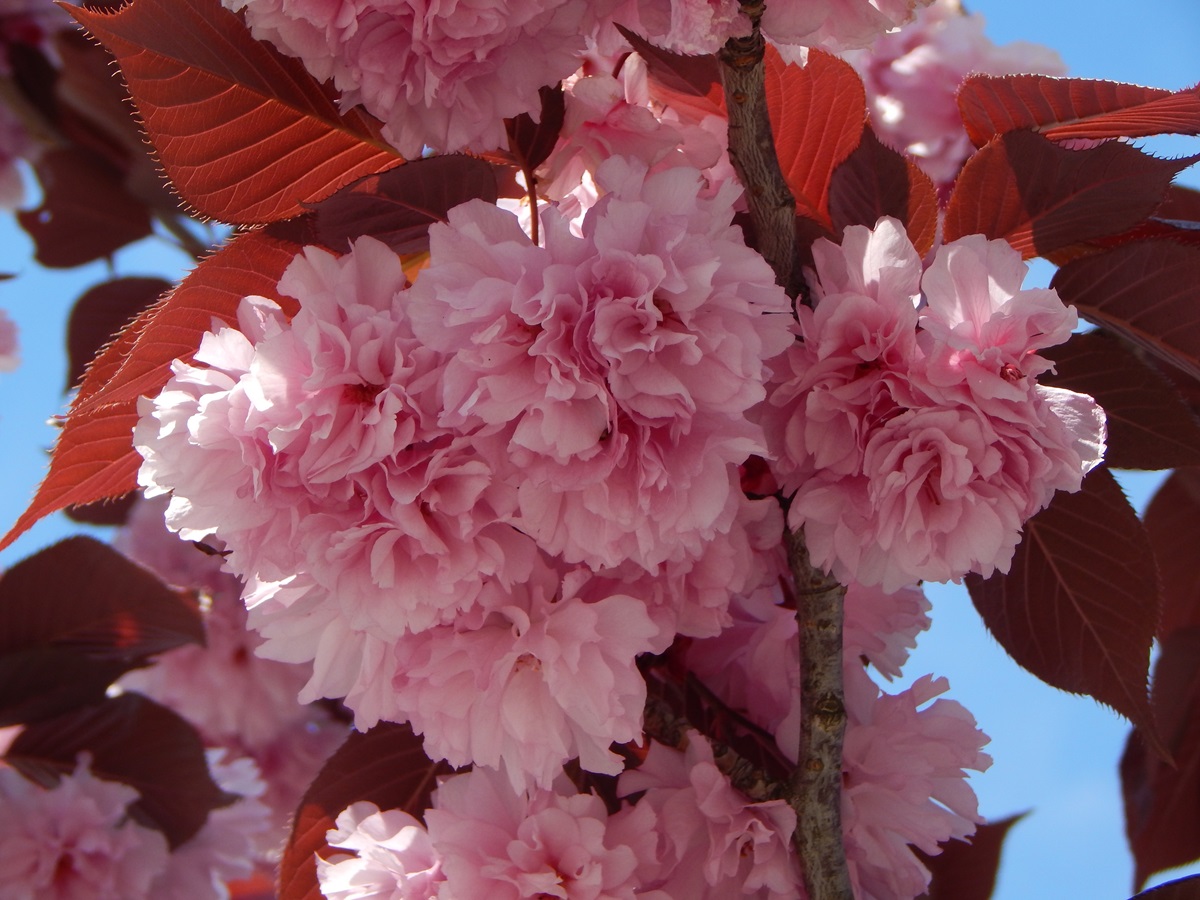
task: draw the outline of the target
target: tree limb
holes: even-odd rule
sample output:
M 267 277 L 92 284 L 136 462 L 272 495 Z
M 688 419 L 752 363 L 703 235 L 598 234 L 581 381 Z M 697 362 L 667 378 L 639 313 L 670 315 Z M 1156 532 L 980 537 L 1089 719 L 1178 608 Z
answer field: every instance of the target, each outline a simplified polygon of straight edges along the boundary
M 788 798 L 798 818 L 794 840 L 809 900 L 853 900 L 843 841 L 841 821 L 842 750 L 846 718 L 842 680 L 842 623 L 845 588 L 812 565 L 801 533 L 786 532 L 789 563 L 795 584 L 801 663 L 801 734 L 797 765 L 790 780 Z M 777 281 L 794 300 L 801 293 L 802 277 L 796 251 L 795 203 L 778 163 L 766 104 L 764 46 L 759 24 L 764 7 L 763 0 L 748 0 L 740 5 L 752 24 L 751 34 L 730 39 L 720 52 L 722 81 L 729 118 L 729 156 L 744 188 L 756 236 L 756 247 L 775 271 Z

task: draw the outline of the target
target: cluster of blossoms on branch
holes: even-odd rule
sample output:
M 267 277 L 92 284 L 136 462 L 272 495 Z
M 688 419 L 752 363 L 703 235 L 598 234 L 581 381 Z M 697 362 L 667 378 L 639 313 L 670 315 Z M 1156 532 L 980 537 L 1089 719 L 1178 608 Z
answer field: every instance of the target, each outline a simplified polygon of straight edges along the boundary
M 265 637 L 260 656 L 313 667 L 300 699 L 342 698 L 362 730 L 381 720 L 411 723 L 430 758 L 473 769 L 442 780 L 423 819 L 358 803 L 339 818 L 320 877 L 328 897 L 796 896 L 801 882 L 789 849 L 796 814 L 784 801 L 741 796 L 698 731 L 671 747 L 643 735 L 649 677 L 638 662 L 667 653 L 795 760 L 800 724 L 797 636 L 784 556 L 781 488 L 818 561 L 852 584 L 847 603 L 847 738 L 843 816 L 852 878 L 862 897 L 916 897 L 929 875 L 912 851 L 968 835 L 979 818 L 964 773 L 988 765 L 974 721 L 932 678 L 885 695 L 861 662 L 894 676 L 927 618 L 916 580 L 1006 569 L 1023 523 L 1059 489 L 1075 490 L 1103 447 L 1103 418 L 1090 398 L 1036 386 L 1048 365 L 1035 351 L 1066 339 L 1075 317 L 1050 291 L 1020 292 L 1023 264 L 1007 244 L 970 239 L 942 248 L 927 269 L 894 219 L 815 249 L 817 310 L 798 313 L 733 221 L 741 195 L 710 122 L 654 99 L 635 56 L 621 66 L 591 62 L 568 83 L 565 131 L 541 170 L 556 197 L 532 210 L 471 200 L 430 229 L 429 257 L 411 266 L 380 241 L 362 236 L 340 256 L 309 246 L 284 272 L 278 292 L 300 303 L 293 318 L 265 297 L 243 299 L 237 326 L 213 330 L 155 399 L 143 399 L 135 441 L 148 494 L 170 494 L 166 522 L 185 539 L 219 545 L 226 569 L 243 580 L 250 624 Z M 321 23 L 287 6 L 247 4 L 249 24 L 388 123 L 386 134 L 405 153 L 496 146 L 499 117 L 535 106 L 536 87 L 571 75 L 585 46 L 604 49 L 596 8 L 568 2 L 485 9 L 471 33 L 447 37 L 462 21 L 457 6 L 412 26 L 411 13 L 352 7 Z M 717 4 L 640 5 L 645 30 L 674 48 L 715 50 L 739 23 Z M 568 761 L 594 776 L 617 776 L 613 807 L 563 774 Z M 846 15 L 800 24 L 785 3 L 772 34 L 811 35 Z M 749 478 L 746 462 L 768 459 L 767 480 Z M 532 64 L 549 67 L 526 78 L 505 74 Z
M 52 791 L 0 769 L 0 810 L 51 819 L 55 804 L 88 809 L 87 826 L 104 834 L 105 891 L 127 898 L 220 896 L 221 884 L 278 858 L 274 836 L 343 732 L 337 700 L 360 732 L 381 722 L 408 723 L 429 759 L 459 770 L 439 777 L 426 810 L 383 809 L 365 800 L 346 807 L 316 862 L 328 898 L 768 898 L 803 896 L 785 773 L 797 764 L 802 726 L 798 605 L 785 547 L 788 531 L 803 532 L 812 561 L 846 584 L 842 675 L 847 719 L 840 809 L 850 878 L 859 900 L 914 898 L 927 890 L 931 855 L 981 822 L 966 776 L 991 764 L 974 718 L 928 675 L 889 694 L 879 683 L 897 677 L 929 616 L 919 584 L 1008 571 L 1024 525 L 1057 491 L 1073 491 L 1102 459 L 1105 415 L 1090 396 L 1037 383 L 1053 366 L 1041 352 L 1064 342 L 1077 324 L 1053 290 L 1024 290 L 1020 254 L 978 234 L 943 243 L 923 255 L 890 216 L 813 244 L 805 275 L 811 306 L 793 303 L 747 237 L 747 200 L 727 152 L 726 121 L 716 105 L 682 102 L 647 76 L 648 59 L 630 51 L 630 34 L 675 53 L 712 54 L 751 27 L 734 0 L 227 1 L 254 33 L 335 86 L 344 108 L 362 106 L 402 156 L 502 151 L 512 134 L 505 120 L 541 109 L 547 85 L 563 87 L 563 125 L 548 155 L 521 174 L 526 197 L 452 207 L 428 230 L 428 252 L 403 255 L 371 234 L 339 247 L 305 246 L 284 270 L 274 297 L 242 297 L 233 324 L 216 323 L 156 396 L 141 397 L 133 440 L 147 497 L 165 498 L 165 522 L 185 542 L 162 544 L 162 502 L 139 505 L 119 545 L 166 581 L 204 594 L 207 644 L 170 650 L 120 683 L 177 710 L 210 747 L 214 779 L 242 799 L 211 814 L 192 855 L 126 817 L 132 788 L 97 780 L 82 755 L 76 772 Z M 941 188 L 952 182 L 968 153 L 953 89 L 984 46 L 979 22 L 936 2 L 908 29 L 912 0 L 776 2 L 762 14 L 761 29 L 786 60 L 803 60 L 810 48 L 841 52 L 863 73 L 880 138 L 920 156 Z M 657 718 L 673 690 L 714 708 L 721 728 L 670 727 Z M 1021 47 L 987 56 L 985 69 L 1055 69 L 1054 57 Z M 715 730 L 735 733 L 738 751 L 753 747 L 753 785 L 737 778 Z M 182 893 L 179 866 L 217 893 Z M 45 871 L 25 873 L 28 884 L 46 885 Z

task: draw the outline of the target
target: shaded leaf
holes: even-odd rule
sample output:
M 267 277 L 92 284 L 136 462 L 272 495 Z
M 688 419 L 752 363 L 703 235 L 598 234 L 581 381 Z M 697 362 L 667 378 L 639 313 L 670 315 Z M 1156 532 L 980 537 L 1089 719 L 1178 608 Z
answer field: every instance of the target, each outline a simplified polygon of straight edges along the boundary
M 132 431 L 138 419 L 136 404 L 139 395 L 156 395 L 169 378 L 172 359 L 190 359 L 215 319 L 236 325 L 236 310 L 241 298 L 255 293 L 278 301 L 290 316 L 297 308 L 295 301 L 278 296 L 275 284 L 299 248 L 260 231 L 239 235 L 197 266 L 171 294 L 142 314 L 111 343 L 87 371 L 52 453 L 49 471 L 29 506 L 0 543 L 1 550 L 39 519 L 66 506 L 121 496 L 136 487 L 136 474 L 141 461 L 132 444 Z
M 42 204 L 36 209 L 17 212 L 17 221 L 35 243 L 35 258 L 40 264 L 52 268 L 68 268 L 111 256 L 118 249 L 151 234 L 150 216 L 146 207 L 125 189 L 122 173 L 109 163 L 85 150 L 75 147 L 61 147 L 47 151 L 33 165 L 43 190 Z
M 1139 241 L 1114 248 L 1104 253 L 1072 261 L 1056 272 L 1051 283 L 1065 303 L 1074 304 L 1083 316 L 1126 338 L 1196 379 L 1200 379 L 1200 318 L 1195 315 L 1200 306 L 1200 248 L 1180 245 L 1166 241 Z
M 1195 562 L 1196 535 L 1200 533 L 1200 469 L 1178 469 L 1158 489 L 1145 512 L 1144 523 L 1156 556 L 1163 593 L 1163 603 L 1158 630 L 1160 640 L 1181 629 L 1200 626 L 1200 569 Z
M 978 826 L 969 840 L 950 840 L 940 844 L 941 854 L 928 855 L 914 848 L 916 854 L 931 872 L 932 879 L 924 900 L 989 900 L 994 890 L 1004 841 L 1010 829 L 1027 814 L 1023 813 Z
M 124 694 L 96 705 L 30 725 L 20 732 L 3 758 L 28 778 L 51 788 L 62 775 L 75 771 L 78 753 L 87 752 L 91 757 L 91 772 L 101 779 L 125 783 L 139 791 L 140 798 L 128 807 L 132 816 L 142 824 L 163 831 L 173 849 L 192 837 L 205 823 L 210 811 L 233 800 L 212 781 L 200 736 L 189 723 L 173 711 L 137 694 Z
M 125 672 L 147 664 L 151 657 L 185 643 L 204 643 L 204 630 L 194 597 L 168 588 L 160 579 L 101 542 L 85 537 L 74 537 L 54 545 L 16 564 L 0 577 L 0 726 L 56 715 L 75 706 L 102 700 L 106 688 Z
M 77 384 L 93 358 L 134 318 L 170 289 L 170 283 L 160 278 L 126 277 L 112 280 L 90 288 L 75 302 L 67 327 L 68 370 L 66 385 L 67 390 Z
M 298 60 L 285 57 L 268 44 L 254 40 L 239 18 L 215 0 L 137 0 L 113 13 L 71 8 L 70 13 L 116 56 L 136 106 L 167 175 L 182 198 L 199 214 L 233 224 L 261 223 L 298 215 L 302 204 L 318 201 L 358 178 L 404 161 L 380 139 L 377 124 L 357 111 L 340 116 L 333 91 L 318 84 Z
M 1045 355 L 1055 362 L 1058 374 L 1045 374 L 1038 379 L 1044 384 L 1090 395 L 1098 401 L 1107 414 L 1108 436 L 1105 460 L 1110 467 L 1132 469 L 1159 469 L 1200 465 L 1200 423 L 1169 380 L 1137 358 L 1121 340 L 1099 331 L 1073 335 L 1068 342 L 1045 351 Z
M 1120 764 L 1126 832 L 1135 861 L 1135 888 L 1140 888 L 1150 875 L 1200 858 L 1200 628 L 1185 628 L 1165 636 L 1154 672 L 1153 699 L 1160 734 L 1171 757 L 1168 762 L 1148 748 L 1145 734 L 1137 727 L 1131 732 Z
M 834 170 L 850 156 L 858 146 L 867 118 L 864 85 L 852 66 L 835 56 L 815 49 L 810 50 L 805 67 L 784 63 L 773 47 L 767 46 L 765 84 L 767 104 L 779 161 L 784 177 L 796 200 L 797 215 L 812 219 L 827 229 L 832 225 L 829 210 L 829 191 Z
M 354 732 L 327 762 L 302 799 L 293 821 L 292 831 L 281 862 L 279 900 L 322 900 L 316 876 L 315 854 L 327 852 L 326 832 L 334 827 L 336 816 L 355 801 L 371 801 L 382 810 L 402 809 L 420 820 L 429 804 L 436 777 L 454 771 L 445 763 L 434 763 L 425 756 L 421 738 L 413 734 L 409 726 L 384 722 L 365 733 Z
M 617 28 L 646 64 L 648 76 L 653 86 L 656 99 L 673 108 L 691 110 L 696 121 L 707 115 L 725 116 L 724 98 L 720 74 L 720 65 L 714 54 L 692 55 L 679 54 L 660 48 L 618 24 Z
M 482 199 L 490 203 L 496 202 L 497 190 L 493 167 L 480 159 L 458 155 L 447 155 L 413 162 L 381 174 L 367 177 L 316 206 L 311 228 L 315 241 L 339 253 L 347 252 L 349 242 L 365 234 L 385 242 L 400 255 L 428 250 L 428 228 L 432 223 L 445 220 L 450 209 L 471 199 Z
M 859 145 L 849 157 L 834 170 L 829 187 L 829 209 L 834 233 L 841 234 L 848 225 L 864 225 L 873 228 L 881 216 L 891 216 L 903 222 L 909 237 L 920 255 L 924 256 L 933 246 L 938 222 L 938 203 L 936 189 L 928 175 L 902 154 L 883 145 L 868 125 L 863 131 Z
M 1151 889 L 1139 893 L 1130 900 L 1200 900 L 1200 875 L 1194 875 L 1168 882 Z
M 69 506 L 64 509 L 65 515 L 73 521 L 85 524 L 104 526 L 120 526 L 126 524 L 130 512 L 140 496 L 139 492 L 131 491 L 118 497 L 77 506 Z
M 1163 89 L 1099 80 L 1021 74 L 1003 76 L 973 75 L 965 80 L 957 95 L 959 110 L 970 138 L 976 146 L 983 146 L 996 135 L 1019 129 L 1034 128 L 1053 139 L 1079 138 L 1094 139 L 1172 134 L 1200 135 L 1200 88 L 1193 87 L 1174 92 Z
M 1068 150 L 1031 131 L 1005 133 L 973 154 L 961 170 L 947 206 L 944 230 L 947 243 L 968 234 L 983 234 L 992 239 L 1005 239 L 1026 257 L 1046 254 L 1084 241 L 1122 233 L 1146 219 L 1159 207 L 1174 176 L 1197 159 L 1166 160 L 1155 158 L 1127 144 L 1112 141 L 1086 150 Z
M 553 87 L 545 86 L 539 90 L 541 105 L 539 119 L 535 122 L 527 112 L 505 121 L 510 149 L 518 168 L 530 173 L 544 162 L 554 148 L 563 125 L 565 113 L 565 100 L 561 84 Z
M 965 577 L 972 599 L 987 627 L 1014 660 L 1046 683 L 1070 692 L 1090 695 L 1152 732 L 1153 721 L 1146 689 L 1149 655 L 1158 617 L 1159 595 L 1151 546 L 1143 527 L 1112 475 L 1103 467 L 1089 473 L 1079 493 L 1057 493 L 1049 506 L 1028 521 L 1008 574 L 997 573 L 987 580 L 973 574 Z

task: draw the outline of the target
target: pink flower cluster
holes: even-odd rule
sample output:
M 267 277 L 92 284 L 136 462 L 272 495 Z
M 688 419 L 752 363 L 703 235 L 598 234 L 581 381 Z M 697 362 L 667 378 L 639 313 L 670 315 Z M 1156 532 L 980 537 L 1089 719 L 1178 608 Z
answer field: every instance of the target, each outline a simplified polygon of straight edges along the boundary
M 1066 74 L 1066 67 L 1055 50 L 1023 41 L 997 47 L 984 34 L 985 21 L 979 13 L 966 14 L 958 0 L 934 0 L 907 26 L 879 37 L 868 49 L 849 51 L 845 58 L 856 67 L 866 86 L 874 130 L 885 143 L 910 153 L 937 184 L 944 187 L 953 183 L 961 166 L 974 149 L 963 126 L 955 95 L 963 80 L 970 74 L 1002 75 L 1017 73 Z
M 221 788 L 242 798 L 211 813 L 201 831 L 172 850 L 162 832 L 137 823 L 127 807 L 139 798 L 138 791 L 128 785 L 99 779 L 92 774 L 87 754 L 81 754 L 73 773 L 64 776 L 50 789 L 25 779 L 14 768 L 0 767 L 0 894 L 13 900 L 152 900 L 220 900 L 228 895 L 225 884 L 251 874 L 254 855 L 251 847 L 265 829 L 266 808 L 254 798 L 263 788 L 252 763 L 226 765 L 217 755 L 210 757 L 210 769 Z
M 1077 317 L 1050 289 L 1021 290 L 1026 265 L 1008 244 L 971 235 L 940 248 L 926 271 L 898 221 L 883 218 L 874 229 L 848 227 L 841 247 L 823 241 L 814 245 L 816 309 L 799 311 L 800 337 L 776 366 L 778 378 L 764 416 L 776 450 L 776 473 L 792 498 L 788 522 L 804 529 L 812 559 L 841 577 L 894 590 L 914 580 L 947 581 L 975 572 L 1007 571 L 1025 521 L 1049 503 L 1055 490 L 1077 491 L 1085 474 L 1101 460 L 1105 436 L 1104 413 L 1089 396 L 1038 385 L 1036 378 L 1052 365 L 1037 352 L 1067 340 Z
M 564 761 L 578 757 L 587 770 L 615 774 L 621 763 L 608 746 L 639 738 L 646 690 L 635 657 L 668 648 L 676 633 L 715 634 L 727 621 L 728 595 L 754 579 L 753 545 L 776 541 L 780 521 L 768 502 L 748 503 L 740 491 L 739 464 L 767 444 L 746 413 L 765 398 L 766 360 L 787 346 L 786 298 L 762 258 L 746 247 L 732 220 L 732 187 L 706 197 L 698 170 L 684 165 L 649 171 L 640 163 L 614 158 L 599 168 L 596 182 L 606 192 L 582 219 L 578 236 L 550 209 L 543 218 L 544 247 L 533 244 L 511 214 L 478 201 L 462 205 L 432 231 L 430 264 L 409 287 L 399 259 L 381 243 L 363 237 L 341 258 L 310 247 L 288 267 L 279 288 L 303 304 L 292 321 L 263 297 L 243 300 L 235 328 L 206 335 L 192 365 L 180 364 L 158 399 L 145 401 L 134 441 L 145 460 L 139 477 L 151 495 L 170 493 L 167 521 L 185 540 L 218 539 L 227 569 L 245 579 L 251 624 L 267 639 L 257 653 L 284 662 L 314 662 L 300 699 L 344 698 L 362 729 L 383 718 L 414 723 L 433 757 L 503 769 L 515 787 L 549 785 Z

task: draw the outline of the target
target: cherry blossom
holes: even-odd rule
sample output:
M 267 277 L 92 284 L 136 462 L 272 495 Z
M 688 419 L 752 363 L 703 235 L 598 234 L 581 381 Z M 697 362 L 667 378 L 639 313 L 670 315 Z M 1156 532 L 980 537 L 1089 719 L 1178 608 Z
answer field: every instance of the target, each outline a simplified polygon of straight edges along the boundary
M 778 453 L 777 473 L 786 489 L 795 490 L 788 521 L 804 530 L 813 559 L 842 577 L 893 591 L 915 580 L 956 580 L 968 572 L 1007 571 L 1025 521 L 1050 502 L 1055 490 L 1074 491 L 1102 456 L 1105 435 L 1104 414 L 1089 396 L 1038 386 L 1035 378 L 1051 365 L 1037 351 L 1066 340 L 1077 318 L 1050 290 L 1021 290 L 1026 266 L 1007 243 L 972 235 L 941 247 L 925 272 L 898 222 L 882 218 L 875 229 L 848 227 L 841 249 L 820 241 L 814 248 L 816 311 L 800 313 L 798 328 L 803 339 L 774 364 L 780 379 L 763 416 Z
M 846 57 L 862 75 L 872 112 L 872 126 L 883 142 L 910 153 L 935 182 L 944 187 L 950 185 L 973 148 L 959 114 L 955 92 L 970 73 L 998 75 L 1029 72 L 1063 76 L 1067 70 L 1058 54 L 1049 48 L 1021 41 L 998 47 L 984 35 L 984 18 L 978 13 L 965 13 L 959 0 L 936 0 L 918 12 L 911 24 L 877 38 L 869 48 L 847 52 Z
M 444 425 L 485 429 L 502 437 L 491 466 L 518 486 L 519 511 L 514 521 L 546 551 L 599 568 L 631 560 L 649 569 L 667 559 L 700 555 L 704 542 L 729 531 L 736 509 L 737 464 L 763 447 L 761 434 L 744 416 L 761 398 L 767 373 L 762 361 L 790 340 L 779 316 L 788 302 L 761 258 L 747 248 L 732 225 L 732 191 L 702 199 L 698 171 L 683 165 L 649 173 L 643 164 L 612 157 L 596 175 L 605 195 L 586 213 L 579 238 L 551 210 L 544 216 L 545 246 L 533 246 L 512 215 L 478 201 L 451 210 L 448 224 L 431 228 L 431 261 L 411 290 L 415 331 L 428 345 L 449 355 L 443 382 Z
M 138 792 L 127 785 L 98 779 L 90 772 L 90 760 L 83 756 L 72 773 L 64 776 L 49 790 L 24 778 L 15 769 L 0 767 L 0 871 L 6 896 L 18 900 L 91 900 L 102 897 L 142 900 L 157 896 L 151 886 L 168 867 L 169 849 L 163 833 L 140 825 L 129 816 L 127 807 L 139 797 Z
M 322 894 L 331 900 L 434 900 L 445 877 L 441 870 L 441 859 L 434 850 L 424 825 L 410 815 L 399 810 L 380 811 L 375 804 L 361 801 L 353 804 L 337 816 L 335 829 L 328 831 L 327 842 L 332 849 L 343 851 L 317 860 L 317 872 Z
M 526 793 L 516 793 L 506 779 L 486 770 L 479 769 L 443 780 L 434 795 L 434 808 L 426 812 L 430 840 L 440 857 L 446 881 L 439 897 L 486 897 L 501 900 L 518 900 L 555 897 L 570 900 L 629 900 L 643 896 L 635 874 L 639 858 L 634 842 L 643 843 L 652 836 L 635 828 L 613 828 L 603 801 L 595 795 L 541 789 Z

